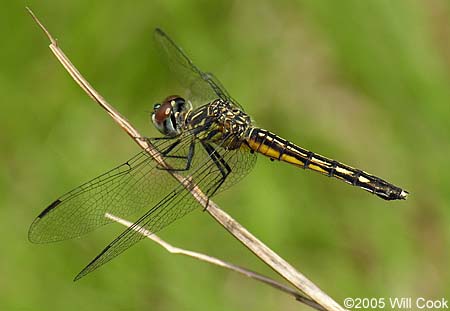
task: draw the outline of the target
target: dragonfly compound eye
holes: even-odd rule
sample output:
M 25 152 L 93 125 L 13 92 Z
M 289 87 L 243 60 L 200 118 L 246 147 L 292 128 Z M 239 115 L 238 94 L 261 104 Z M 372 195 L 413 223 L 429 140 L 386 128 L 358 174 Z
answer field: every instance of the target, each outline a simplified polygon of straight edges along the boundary
M 170 103 L 166 102 L 158 106 L 156 104 L 155 106 L 155 110 L 153 114 L 155 122 L 160 124 L 162 123 L 171 115 L 172 111 L 172 106 Z
M 152 121 L 156 128 L 163 134 L 167 136 L 172 137 L 178 136 L 181 132 L 180 126 L 181 120 L 179 120 L 180 112 L 184 112 L 185 108 L 185 100 L 178 96 L 170 96 L 164 100 L 162 104 L 157 104 L 154 106 L 154 110 L 152 114 Z

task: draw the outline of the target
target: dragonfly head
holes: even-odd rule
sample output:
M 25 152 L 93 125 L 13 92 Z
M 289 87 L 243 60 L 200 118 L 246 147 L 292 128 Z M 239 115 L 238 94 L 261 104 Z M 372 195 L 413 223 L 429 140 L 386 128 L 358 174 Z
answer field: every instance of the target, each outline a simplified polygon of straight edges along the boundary
M 192 108 L 191 103 L 176 95 L 168 96 L 162 103 L 157 103 L 154 105 L 154 109 L 151 115 L 152 122 L 159 131 L 166 136 L 170 137 L 174 137 L 180 135 L 182 131 L 183 126 L 187 114 Z

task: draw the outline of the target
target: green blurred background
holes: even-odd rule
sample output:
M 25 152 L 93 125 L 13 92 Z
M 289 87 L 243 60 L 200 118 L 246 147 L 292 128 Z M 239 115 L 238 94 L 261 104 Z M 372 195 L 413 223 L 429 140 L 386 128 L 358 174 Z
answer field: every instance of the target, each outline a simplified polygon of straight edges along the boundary
M 34 217 L 59 195 L 131 157 L 140 148 L 74 83 L 47 48 L 48 42 L 23 7 L 29 5 L 59 41 L 62 48 L 93 86 L 147 136 L 157 136 L 147 115 L 155 102 L 176 91 L 155 50 L 151 31 L 160 25 L 189 53 L 200 68 L 214 72 L 261 126 L 314 151 L 381 176 L 411 191 L 408 201 L 389 203 L 358 189 L 291 166 L 260 158 L 253 172 L 238 185 L 218 196 L 214 201 L 342 304 L 344 297 L 405 297 L 450 298 L 450 208 L 450 1 L 442 1 L 232 1 L 116 1 L 3 1 L 0 19 L 2 42 L 0 52 L 0 158 L 2 165 L 0 177 L 0 234 L 2 241 L 0 261 L 0 310 L 289 310 L 308 309 L 282 293 L 228 271 L 187 258 L 171 255 L 150 241 L 144 241 L 93 274 L 73 284 L 72 277 L 124 228 L 116 224 L 79 239 L 48 245 L 34 245 L 27 241 L 27 230 Z M 163 231 L 160 236 L 179 246 L 203 252 L 277 277 L 200 209 Z

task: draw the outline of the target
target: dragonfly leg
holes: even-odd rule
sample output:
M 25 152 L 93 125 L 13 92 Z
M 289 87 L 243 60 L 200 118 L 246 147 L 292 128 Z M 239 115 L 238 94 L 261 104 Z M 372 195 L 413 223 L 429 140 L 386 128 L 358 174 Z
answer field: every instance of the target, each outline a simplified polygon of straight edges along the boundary
M 181 143 L 181 140 L 179 139 L 177 140 L 166 148 L 167 149 L 161 150 L 160 149 L 161 154 L 165 157 L 176 157 L 174 156 L 170 156 L 169 153 L 176 147 Z
M 181 140 L 177 140 L 167 148 L 164 150 L 160 151 L 165 159 L 185 159 L 186 161 L 184 166 L 182 167 L 177 168 L 177 167 L 166 168 L 159 165 L 155 168 L 159 169 L 173 171 L 186 171 L 190 169 L 194 155 L 195 151 L 195 142 L 194 140 L 190 142 L 188 153 L 186 156 L 182 155 L 170 155 L 171 150 L 172 151 L 180 144 Z
M 158 137 L 148 137 L 142 136 L 144 137 L 134 137 L 135 139 L 147 142 L 147 143 L 152 144 L 152 145 L 158 143 L 156 142 L 167 140 L 165 141 L 174 140 L 174 139 L 175 138 L 166 136 Z
M 220 178 L 213 187 L 207 190 L 207 198 L 208 196 L 206 207 L 205 205 L 204 211 L 206 210 L 209 204 L 209 198 L 215 194 L 220 187 L 225 181 L 228 176 L 231 172 L 231 168 L 228 164 L 224 159 L 221 154 L 216 151 L 210 144 L 204 141 L 201 141 L 202 145 L 207 152 L 210 157 L 211 158 L 221 174 Z
M 158 145 L 158 142 L 161 141 L 165 141 L 174 140 L 174 138 L 172 137 L 153 137 L 151 138 L 147 137 L 143 136 L 145 137 L 133 137 L 137 140 L 144 141 L 156 148 L 155 144 L 156 145 Z M 177 146 L 180 142 L 179 138 L 175 143 L 170 145 L 169 148 L 172 147 L 171 149 L 172 149 Z M 161 152 L 164 156 L 164 152 L 160 150 L 157 151 Z

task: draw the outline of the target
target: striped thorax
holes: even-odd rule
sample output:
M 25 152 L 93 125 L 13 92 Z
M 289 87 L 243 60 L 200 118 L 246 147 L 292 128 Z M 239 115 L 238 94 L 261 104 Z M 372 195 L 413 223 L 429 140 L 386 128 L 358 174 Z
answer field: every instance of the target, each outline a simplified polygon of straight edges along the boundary
M 186 124 L 189 130 L 193 130 L 199 139 L 208 141 L 210 142 L 219 143 L 227 149 L 232 150 L 239 148 L 245 141 L 245 134 L 247 133 L 247 129 L 251 126 L 251 118 L 240 109 L 229 102 L 221 99 L 217 99 L 209 104 L 205 105 L 190 113 L 187 117 Z

